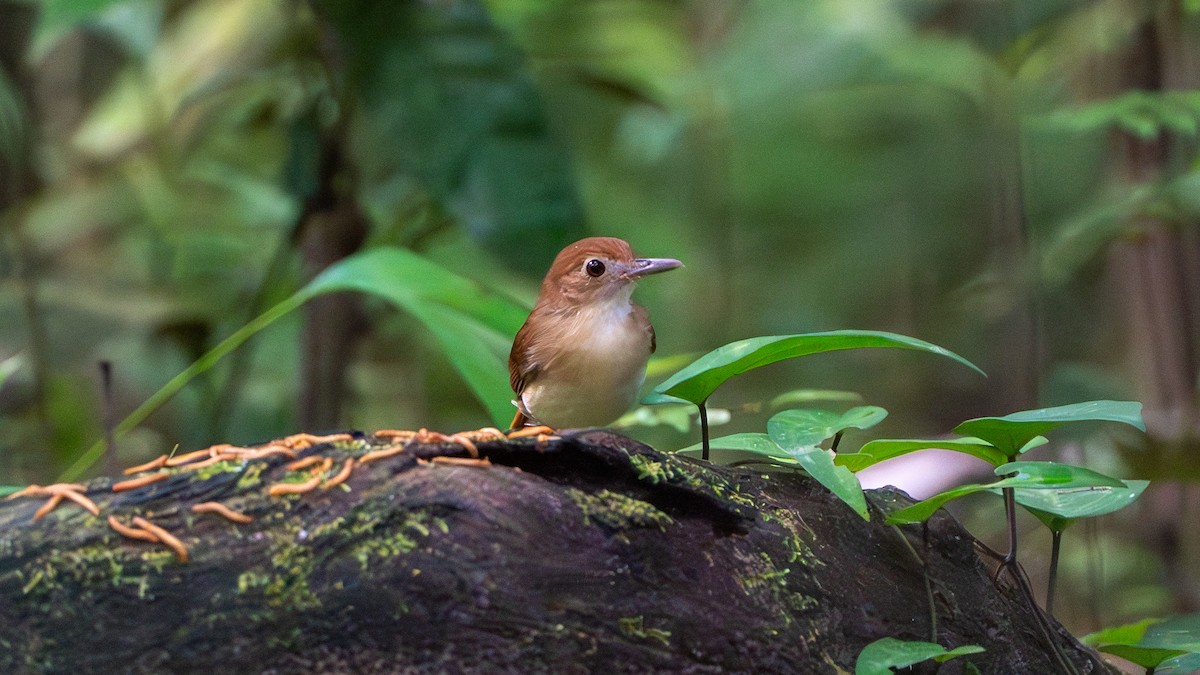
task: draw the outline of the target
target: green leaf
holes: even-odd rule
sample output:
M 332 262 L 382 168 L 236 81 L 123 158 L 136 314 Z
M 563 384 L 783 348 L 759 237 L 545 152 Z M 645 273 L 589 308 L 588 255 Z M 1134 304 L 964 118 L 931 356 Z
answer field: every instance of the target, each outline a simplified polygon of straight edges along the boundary
M 1191 649 L 1160 639 L 1165 635 L 1161 632 L 1151 639 L 1149 631 L 1167 622 L 1153 618 L 1149 618 L 1138 622 L 1114 627 L 1095 632 L 1083 637 L 1083 642 L 1101 651 L 1113 654 L 1146 668 L 1155 668 L 1164 661 L 1187 654 Z M 1166 637 L 1171 637 L 1171 627 L 1167 626 Z M 1191 637 L 1200 642 L 1200 635 L 1193 633 Z M 1188 636 L 1183 634 L 1184 641 L 1181 645 L 1187 645 Z M 1189 615 L 1185 620 L 1199 615 Z
M 1155 675 L 1162 675 L 1168 673 L 1182 675 L 1193 675 L 1200 672 L 1200 653 L 1191 653 L 1171 658 L 1162 662 L 1155 669 Z
M 1084 467 L 1048 461 L 1016 461 L 997 467 L 994 471 L 997 475 L 1022 480 L 1036 480 L 1038 485 L 1064 487 L 1104 486 L 1120 488 L 1126 487 L 1124 482 Z
M 369 186 L 410 185 L 415 181 L 470 229 L 473 237 L 517 269 L 544 269 L 550 261 L 545 256 L 586 235 L 585 215 L 572 168 L 573 160 L 550 122 L 524 53 L 513 44 L 511 35 L 496 25 L 480 3 L 396 2 L 347 3 L 337 0 L 319 0 L 311 5 L 346 48 L 340 56 L 338 72 L 355 114 L 347 153 L 360 182 Z M 389 197 L 394 203 L 404 198 L 402 194 Z
M 1163 620 L 1158 618 L 1147 618 L 1137 622 L 1102 629 L 1086 635 L 1081 638 L 1082 642 L 1088 645 L 1095 646 L 1107 643 L 1120 644 L 1135 644 L 1140 642 L 1149 626 Z
M 1018 456 L 1031 450 L 1045 445 L 1049 443 L 1049 440 L 1044 436 L 1039 435 L 1031 439 L 1018 449 Z
M 764 433 L 739 433 L 710 440 L 710 448 L 715 449 L 736 450 L 749 452 L 776 459 L 790 459 L 790 456 Z M 681 449 L 677 452 L 688 452 L 701 449 L 703 444 L 698 443 Z
M 8 495 L 23 489 L 22 487 L 18 486 L 0 486 L 0 497 L 4 497 Z
M 1100 486 L 1051 490 L 1015 490 L 1015 500 L 1053 531 L 1060 532 L 1076 520 L 1108 514 L 1124 508 L 1137 499 L 1148 485 L 1150 481 L 1140 480 L 1124 481 L 1124 487 Z
M 834 465 L 833 452 L 816 447 L 785 449 L 786 453 L 791 457 L 814 478 L 848 505 L 865 520 L 870 520 L 863 489 L 856 476 L 848 468 Z
M 650 392 L 641 399 L 640 403 L 643 405 L 666 405 L 686 403 L 690 406 L 695 406 L 695 404 L 680 398 L 655 392 Z
M 842 402 L 859 402 L 863 400 L 861 394 L 852 391 L 812 389 L 805 388 L 785 392 L 774 397 L 769 403 L 770 409 L 776 409 L 800 403 L 811 403 L 817 401 Z
M 884 409 L 872 406 L 861 406 L 842 414 L 821 410 L 789 410 L 777 414 L 768 421 L 768 437 L 813 477 L 853 509 L 865 520 L 870 520 L 861 484 L 849 469 L 834 464 L 833 453 L 816 445 L 845 428 L 866 428 L 877 423 L 887 415 Z
M 505 297 L 486 291 L 481 285 L 451 272 L 409 250 L 386 247 L 372 249 L 345 259 L 328 268 L 300 292 L 306 299 L 330 292 L 357 291 L 383 298 L 411 314 L 431 331 L 443 352 L 497 424 L 505 424 L 514 413 L 510 401 L 513 396 L 508 380 L 507 363 L 512 338 L 526 318 L 527 310 Z
M 488 292 L 474 282 L 457 275 L 408 250 L 382 247 L 370 249 L 346 258 L 326 269 L 305 287 L 240 328 L 160 388 L 116 426 L 113 433 L 118 438 L 133 429 L 194 379 L 263 329 L 320 294 L 355 290 L 381 297 L 407 311 L 432 332 L 441 348 L 498 425 L 506 422 L 513 408 L 507 403 L 511 395 L 506 376 L 507 346 L 524 319 L 525 310 L 507 298 Z M 74 481 L 104 454 L 104 441 L 97 441 L 60 475 L 60 481 Z
M 932 659 L 942 662 L 959 656 L 985 652 L 982 647 L 975 645 L 964 645 L 951 650 L 934 643 L 915 641 L 907 641 L 886 637 L 869 644 L 860 652 L 855 665 L 855 675 L 892 675 L 894 668 L 903 668 Z
M 42 11 L 39 24 L 39 30 L 44 34 L 51 34 L 56 36 L 78 25 L 85 23 L 115 4 L 119 0 L 73 0 L 69 2 L 49 2 L 41 3 Z
M 958 425 L 953 431 L 958 434 L 980 438 L 991 443 L 1010 458 L 1018 455 L 1023 447 L 1037 437 L 1067 423 L 1082 422 L 1107 421 L 1123 423 L 1145 431 L 1145 426 L 1141 416 L 1141 406 L 1140 402 L 1099 400 L 1041 409 L 1023 411 L 1000 417 L 987 417 L 968 420 Z
M 1141 641 L 1141 645 L 1164 648 L 1180 649 L 1192 652 L 1200 652 L 1200 612 L 1191 614 L 1174 616 L 1149 626 L 1146 631 Z
M 1102 651 L 1113 654 L 1147 668 L 1155 668 L 1157 673 L 1160 664 L 1164 667 L 1162 672 L 1177 670 L 1182 673 L 1195 672 L 1188 667 L 1200 665 L 1200 612 L 1161 620 L 1151 618 L 1139 622 L 1106 629 L 1085 636 L 1082 641 Z
M 704 355 L 657 386 L 653 391 L 684 399 L 698 405 L 704 402 L 721 384 L 735 376 L 779 361 L 818 353 L 859 348 L 880 347 L 918 350 L 951 358 L 981 373 L 980 369 L 966 359 L 943 348 L 921 340 L 896 334 L 876 331 L 843 330 L 818 333 L 750 338 L 725 345 Z
M 950 501 L 968 495 L 1007 487 L 1038 489 L 1107 486 L 1123 487 L 1125 483 L 1085 468 L 1051 462 L 1014 462 L 997 468 L 997 474 L 1014 473 L 1018 474 L 989 484 L 967 484 L 944 492 L 905 508 L 892 512 L 887 519 L 888 524 L 909 524 L 923 522 L 942 506 Z
M 782 447 L 791 448 L 816 445 L 849 428 L 867 429 L 877 424 L 887 416 L 887 410 L 876 406 L 859 406 L 842 413 L 818 409 L 800 409 L 783 411 L 773 416 L 768 423 L 768 431 L 771 438 Z
M 976 457 L 997 466 L 1004 464 L 1009 460 L 992 445 L 981 439 L 967 437 L 955 439 L 942 440 L 930 439 L 881 439 L 869 441 L 855 453 L 838 453 L 834 462 L 856 472 L 876 463 L 913 452 L 928 449 L 942 449 L 956 451 Z

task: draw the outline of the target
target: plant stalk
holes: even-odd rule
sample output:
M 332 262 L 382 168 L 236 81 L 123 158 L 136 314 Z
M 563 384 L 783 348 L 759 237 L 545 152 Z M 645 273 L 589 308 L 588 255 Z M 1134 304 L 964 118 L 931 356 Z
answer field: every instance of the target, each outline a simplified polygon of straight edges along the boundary
M 102 360 L 99 365 L 102 408 L 102 425 L 104 436 L 106 463 L 106 470 L 112 475 L 119 474 L 119 459 L 117 455 L 117 450 L 115 430 L 116 423 L 112 371 L 112 365 L 110 361 Z
M 706 406 L 706 402 L 702 402 L 698 404 L 702 435 L 702 459 L 708 462 L 710 455 L 710 445 L 708 419 Z
M 1062 535 L 1062 530 L 1052 530 L 1052 550 L 1049 571 L 1048 584 L 1046 602 L 1046 610 L 1047 614 L 1053 615 L 1053 607 L 1055 595 L 1057 570 L 1058 565 Z
M 1003 488 L 1007 521 L 1009 534 L 1009 550 L 1002 565 L 1007 565 L 1016 561 L 1017 555 L 1017 540 L 1016 517 L 1015 488 Z

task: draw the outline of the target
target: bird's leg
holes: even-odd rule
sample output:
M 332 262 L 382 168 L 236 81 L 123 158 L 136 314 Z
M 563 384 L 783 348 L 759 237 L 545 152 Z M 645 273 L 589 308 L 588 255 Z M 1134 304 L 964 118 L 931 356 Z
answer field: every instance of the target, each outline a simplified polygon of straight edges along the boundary
M 544 425 L 537 426 L 530 426 L 518 429 L 507 434 L 508 439 L 529 437 L 534 436 L 539 437 L 539 440 L 549 440 L 541 437 L 548 437 L 554 434 L 556 430 L 551 427 Z
M 529 420 L 523 410 L 518 407 L 518 408 L 518 409 L 509 427 L 510 430 L 518 430 L 524 427 Z

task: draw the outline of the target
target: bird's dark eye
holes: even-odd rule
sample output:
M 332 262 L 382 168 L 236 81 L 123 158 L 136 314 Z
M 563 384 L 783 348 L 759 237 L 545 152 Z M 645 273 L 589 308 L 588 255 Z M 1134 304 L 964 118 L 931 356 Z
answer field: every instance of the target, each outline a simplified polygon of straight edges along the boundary
M 585 265 L 585 270 L 590 277 L 598 277 L 605 273 L 605 265 L 600 259 L 590 259 Z

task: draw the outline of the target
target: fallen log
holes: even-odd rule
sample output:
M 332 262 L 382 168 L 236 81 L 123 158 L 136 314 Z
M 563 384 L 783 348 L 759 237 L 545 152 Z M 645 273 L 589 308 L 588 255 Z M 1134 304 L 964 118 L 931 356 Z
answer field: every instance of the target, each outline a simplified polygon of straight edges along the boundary
M 35 523 L 43 498 L 26 497 L 0 502 L 0 672 L 547 673 L 851 673 L 860 649 L 879 637 L 934 641 L 948 647 L 977 643 L 987 651 L 942 664 L 940 672 L 1031 673 L 1115 672 L 1054 622 L 1047 632 L 1017 588 L 993 582 L 969 535 L 949 514 L 939 513 L 923 528 L 885 526 L 880 511 L 910 502 L 898 491 L 871 491 L 872 521 L 865 522 L 808 477 L 785 472 L 726 468 L 660 452 L 610 432 L 588 431 L 554 437 L 431 443 L 401 435 L 348 435 L 273 452 L 220 450 L 146 465 L 155 478 L 130 485 L 129 477 L 93 479 L 79 491 L 100 508 L 97 517 L 68 499 Z M 154 537 L 118 532 L 108 519 Z M 178 540 L 182 555 L 155 528 Z

